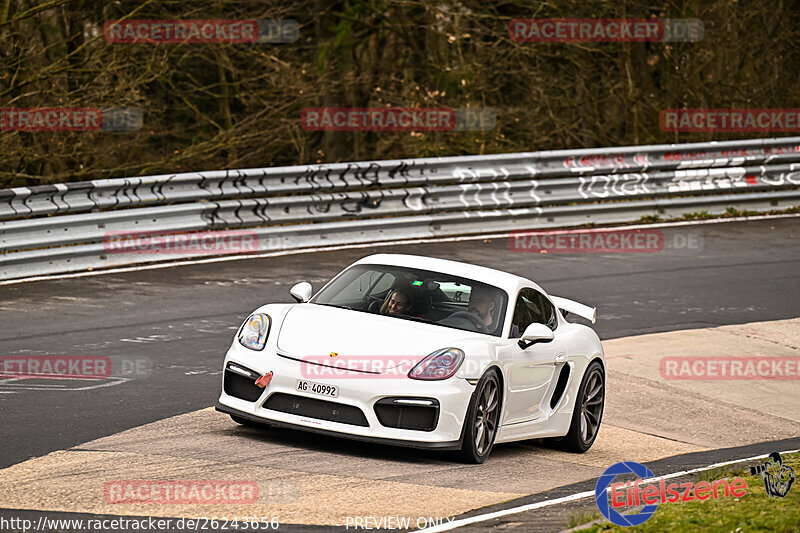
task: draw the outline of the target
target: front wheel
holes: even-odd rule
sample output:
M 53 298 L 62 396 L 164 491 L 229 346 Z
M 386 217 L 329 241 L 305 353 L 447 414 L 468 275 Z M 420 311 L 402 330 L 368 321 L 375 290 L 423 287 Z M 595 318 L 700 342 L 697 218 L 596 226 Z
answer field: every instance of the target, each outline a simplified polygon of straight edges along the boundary
M 584 453 L 591 447 L 598 434 L 604 408 L 605 390 L 605 376 L 602 366 L 598 361 L 594 361 L 588 367 L 581 384 L 573 411 L 569 432 L 559 443 L 559 447 L 567 451 L 575 453 Z
M 463 461 L 475 464 L 483 463 L 488 457 L 492 449 L 499 425 L 500 407 L 501 394 L 498 375 L 495 369 L 489 369 L 480 380 L 472 397 L 469 405 L 464 423 L 462 447 L 460 451 L 460 456 Z

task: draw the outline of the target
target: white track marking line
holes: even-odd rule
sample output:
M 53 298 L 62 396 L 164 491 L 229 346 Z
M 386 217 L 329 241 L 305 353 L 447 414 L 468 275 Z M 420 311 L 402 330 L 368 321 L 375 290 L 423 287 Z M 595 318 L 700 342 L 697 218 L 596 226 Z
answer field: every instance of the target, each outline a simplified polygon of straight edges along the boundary
M 424 532 L 433 533 L 450 530 L 468 525 L 518 513 L 582 499 L 594 496 L 595 490 L 577 493 L 552 500 L 534 503 L 476 516 L 453 521 L 447 524 L 443 524 L 428 528 L 417 530 L 418 533 Z M 698 468 L 655 477 L 642 480 L 642 484 L 655 482 L 661 479 L 669 479 L 733 464 L 761 459 L 769 456 L 769 454 L 762 455 L 741 459 L 722 462 Z M 790 450 L 778 452 L 782 455 L 796 452 L 800 450 Z
M 36 281 L 67 279 L 167 268 L 189 265 L 214 263 L 259 258 L 363 248 L 448 242 L 456 242 L 509 237 L 515 234 L 530 231 L 555 231 L 576 230 L 580 228 L 554 228 L 519 229 L 511 232 L 453 237 L 407 239 L 307 248 L 231 256 L 202 259 L 190 259 L 172 262 L 97 270 L 97 271 L 36 276 L 0 281 L 0 286 Z M 778 215 L 762 215 L 741 217 L 719 218 L 705 220 L 666 222 L 661 223 L 585 228 L 604 231 L 674 227 L 772 219 L 799 218 L 800 214 L 780 214 Z
M 92 390 L 114 386 L 128 382 L 130 378 L 113 378 L 109 381 L 94 385 L 90 385 L 79 387 L 73 387 L 65 385 L 45 384 L 25 385 L 25 379 L 16 378 L 0 381 L 0 389 L 10 389 L 10 391 L 6 391 L 0 390 L 0 393 L 13 393 L 19 391 L 67 391 L 65 392 Z M 75 379 L 72 381 L 87 381 L 84 379 Z M 67 378 L 58 378 L 62 380 Z

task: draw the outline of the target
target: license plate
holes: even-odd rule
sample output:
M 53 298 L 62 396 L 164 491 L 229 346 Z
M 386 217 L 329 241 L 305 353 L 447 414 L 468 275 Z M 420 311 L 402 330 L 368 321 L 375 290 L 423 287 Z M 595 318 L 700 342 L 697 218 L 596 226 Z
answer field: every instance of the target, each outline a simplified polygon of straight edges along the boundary
M 338 387 L 331 385 L 324 384 L 302 380 L 298 380 L 296 390 L 305 392 L 309 392 L 323 396 L 338 397 Z

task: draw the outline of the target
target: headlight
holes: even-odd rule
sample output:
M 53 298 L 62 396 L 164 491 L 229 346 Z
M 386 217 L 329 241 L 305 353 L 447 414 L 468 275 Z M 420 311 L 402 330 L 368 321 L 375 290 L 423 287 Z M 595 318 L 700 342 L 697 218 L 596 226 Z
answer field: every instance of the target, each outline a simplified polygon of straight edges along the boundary
M 408 375 L 411 379 L 430 380 L 440 380 L 447 379 L 453 376 L 460 366 L 464 359 L 464 352 L 457 348 L 445 348 L 432 353 L 412 368 Z
M 269 332 L 271 321 L 268 315 L 264 314 L 255 314 L 250 316 L 244 324 L 238 336 L 238 342 L 243 346 L 252 350 L 261 350 L 264 348 Z

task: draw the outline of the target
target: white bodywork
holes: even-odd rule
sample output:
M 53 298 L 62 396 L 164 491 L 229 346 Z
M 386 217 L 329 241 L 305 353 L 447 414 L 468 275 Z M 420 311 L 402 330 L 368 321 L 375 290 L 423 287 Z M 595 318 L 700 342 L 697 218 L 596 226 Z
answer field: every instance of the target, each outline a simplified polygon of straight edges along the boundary
M 446 273 L 487 283 L 506 291 L 508 299 L 502 334 L 498 337 L 437 325 L 410 321 L 382 315 L 305 303 L 264 305 L 253 312 L 269 314 L 271 325 L 264 350 L 256 351 L 243 347 L 235 338 L 225 357 L 225 369 L 232 362 L 262 374 L 273 372 L 272 378 L 257 401 L 248 401 L 221 393 L 218 406 L 221 410 L 249 418 L 351 436 L 425 447 L 458 448 L 466 412 L 477 381 L 491 365 L 498 369 L 502 383 L 501 423 L 495 443 L 535 438 L 564 436 L 568 433 L 576 396 L 585 371 L 590 362 L 596 359 L 605 367 L 603 350 L 595 332 L 587 326 L 569 322 L 559 312 L 553 340 L 522 349 L 517 338 L 509 338 L 515 301 L 521 288 L 533 288 L 546 296 L 556 307 L 594 321 L 594 309 L 565 299 L 551 297 L 531 280 L 493 269 L 446 260 L 406 255 L 380 254 L 363 258 L 353 264 L 394 265 Z M 330 401 L 361 408 L 370 425 L 365 427 L 317 419 L 266 409 L 262 406 L 271 394 L 280 393 L 326 399 L 314 394 L 295 390 L 299 378 L 338 386 L 338 397 Z M 309 354 L 331 354 L 394 356 L 409 366 L 394 379 L 364 377 L 326 380 L 309 377 L 307 363 L 298 360 Z M 386 397 L 436 398 L 440 405 L 438 422 L 433 432 L 383 427 L 374 410 L 375 402 Z M 406 376 L 412 365 L 438 349 L 457 347 L 465 352 L 465 360 L 454 377 L 439 381 L 421 381 Z M 559 373 L 564 365 L 570 365 L 567 387 L 553 408 L 551 402 Z

